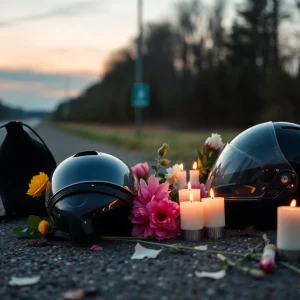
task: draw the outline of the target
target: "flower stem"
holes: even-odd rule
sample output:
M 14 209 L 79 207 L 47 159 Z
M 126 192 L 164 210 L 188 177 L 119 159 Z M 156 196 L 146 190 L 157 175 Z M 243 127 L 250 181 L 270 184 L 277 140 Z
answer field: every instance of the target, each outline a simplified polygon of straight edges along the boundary
M 261 253 L 254 253 L 254 251 L 258 249 L 265 244 L 263 243 L 265 242 L 262 242 L 260 243 L 256 246 L 253 248 L 248 252 L 243 255 L 245 256 L 241 258 L 234 263 L 237 265 L 239 265 L 247 259 L 249 258 L 252 259 L 256 259 L 256 258 L 259 254 L 261 257 Z
M 285 267 L 290 269 L 291 270 L 295 271 L 296 273 L 300 274 L 300 269 L 296 267 L 291 265 L 286 262 L 279 261 L 279 264 L 285 266 Z
M 218 259 L 225 264 L 225 267 L 233 267 L 256 279 L 261 279 L 263 278 L 265 274 L 261 270 L 249 268 L 250 267 L 243 267 L 239 265 L 238 261 L 236 262 L 230 260 L 220 253 L 217 256 Z
M 185 246 L 178 244 L 173 244 L 175 245 L 169 244 L 163 244 L 155 242 L 153 242 L 141 239 L 140 238 L 138 239 L 130 237 L 118 237 L 104 236 L 100 236 L 101 239 L 106 240 L 120 241 L 133 242 L 137 242 L 142 243 L 159 246 L 170 248 L 177 250 L 182 250 L 197 251 L 207 253 L 212 253 L 216 254 L 220 253 L 228 255 L 239 256 L 244 256 L 246 255 L 242 253 L 228 252 L 224 251 L 222 252 L 215 250 L 204 250 L 196 249 L 193 247 Z M 250 254 L 254 254 L 256 253 L 252 253 Z

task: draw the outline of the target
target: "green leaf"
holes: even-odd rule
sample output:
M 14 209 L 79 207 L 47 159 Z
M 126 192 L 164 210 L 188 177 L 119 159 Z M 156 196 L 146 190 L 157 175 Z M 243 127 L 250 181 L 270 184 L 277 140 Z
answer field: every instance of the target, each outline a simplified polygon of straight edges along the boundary
M 40 237 L 41 234 L 40 233 L 38 230 L 34 230 L 30 232 L 29 235 L 30 238 L 36 238 Z
M 156 171 L 159 169 L 155 166 L 151 166 L 151 170 L 152 168 L 155 172 Z
M 19 237 L 26 238 L 33 238 L 31 239 L 39 238 L 41 236 L 40 232 L 36 229 L 30 227 L 26 228 L 23 228 L 20 226 L 16 228 L 15 227 L 14 231 Z
M 23 227 L 21 226 L 19 226 L 13 229 L 14 234 L 15 233 L 17 233 L 23 230 Z
M 166 182 L 166 180 L 164 179 L 162 179 L 158 182 L 161 184 Z
M 29 236 L 28 229 L 29 228 L 25 228 L 23 229 L 22 227 L 22 230 L 16 231 L 14 232 L 20 237 L 28 238 L 27 237 Z
M 165 174 L 161 173 L 158 173 L 158 177 L 159 177 L 163 179 L 165 178 Z
M 38 229 L 39 223 L 41 222 L 41 218 L 37 216 L 31 215 L 28 218 L 28 227 L 35 229 Z

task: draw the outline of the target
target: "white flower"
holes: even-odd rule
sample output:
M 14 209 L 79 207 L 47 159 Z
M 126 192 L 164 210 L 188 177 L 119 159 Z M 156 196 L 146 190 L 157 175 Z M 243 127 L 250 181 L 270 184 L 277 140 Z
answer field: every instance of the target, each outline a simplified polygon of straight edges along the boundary
M 180 165 L 178 164 L 176 164 L 172 166 L 174 167 L 170 167 L 166 169 L 167 174 L 166 174 L 165 178 L 169 185 L 172 185 L 176 187 L 177 183 L 177 173 L 181 171 Z
M 223 149 L 224 145 L 224 143 L 222 141 L 221 135 L 220 135 L 216 133 L 212 133 L 211 137 L 208 137 L 206 141 L 205 142 L 205 147 L 219 151 Z

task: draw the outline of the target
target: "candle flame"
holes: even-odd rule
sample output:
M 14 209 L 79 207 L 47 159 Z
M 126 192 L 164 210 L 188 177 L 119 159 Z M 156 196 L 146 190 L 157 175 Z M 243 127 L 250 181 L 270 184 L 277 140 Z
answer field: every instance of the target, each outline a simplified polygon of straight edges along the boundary
M 194 194 L 190 193 L 190 202 L 193 202 L 193 195 Z
M 293 207 L 297 206 L 295 205 L 297 204 L 295 199 L 294 198 L 291 202 L 290 206 Z
M 197 162 L 194 162 L 193 165 L 193 170 L 196 170 L 197 168 Z
M 191 184 L 192 183 L 188 182 L 188 190 L 191 190 Z
M 181 162 L 180 166 L 181 172 L 183 169 L 183 164 Z
M 210 190 L 210 194 L 211 198 L 214 198 L 214 193 L 212 187 Z

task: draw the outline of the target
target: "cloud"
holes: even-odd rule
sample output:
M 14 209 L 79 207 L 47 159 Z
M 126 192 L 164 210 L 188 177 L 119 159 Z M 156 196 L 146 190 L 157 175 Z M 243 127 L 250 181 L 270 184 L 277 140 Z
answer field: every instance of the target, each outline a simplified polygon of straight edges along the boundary
M 89 0 L 86 1 L 76 2 L 70 5 L 56 7 L 48 11 L 30 15 L 24 16 L 19 17 L 11 20 L 5 21 L 0 22 L 0 28 L 3 27 L 8 27 L 27 22 L 36 21 L 52 18 L 59 17 L 71 17 L 75 15 L 81 14 L 85 12 L 89 12 L 94 11 L 94 10 L 97 6 L 97 1 Z
M 31 82 L 31 83 L 19 81 L 3 81 L 1 82 L 0 83 L 0 91 L 2 92 L 22 90 L 23 91 L 30 91 L 35 90 L 42 91 L 48 87 L 47 84 L 39 82 Z
M 62 86 L 64 86 L 66 83 L 68 81 L 74 85 L 82 85 L 82 83 L 87 84 L 85 83 L 89 82 L 96 80 L 95 76 L 88 74 L 84 73 L 80 74 L 75 74 L 51 73 L 47 73 L 30 70 L 25 70 L 19 69 L 13 70 L 1 69 L 0 67 L 0 81 L 11 81 L 34 82 L 45 82 L 48 84 L 52 84 Z
M 42 73 L 29 70 L 8 70 L 0 69 L 0 97 L 3 102 L 9 105 L 17 106 L 26 109 L 41 109 L 52 110 L 66 97 L 72 97 L 77 96 L 89 86 L 98 80 L 93 76 L 76 74 L 76 75 L 49 73 Z

